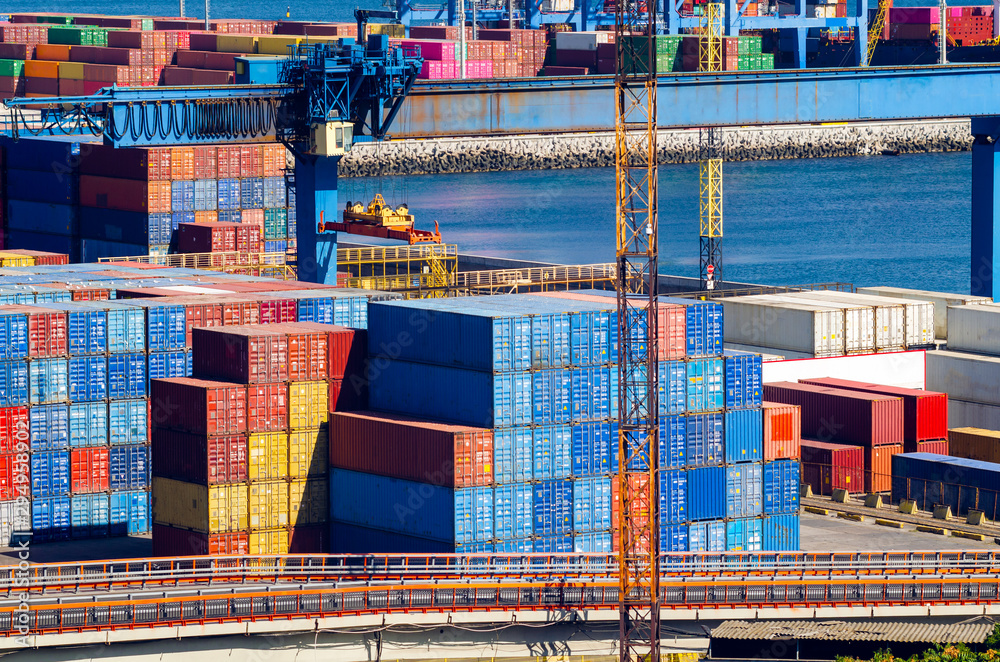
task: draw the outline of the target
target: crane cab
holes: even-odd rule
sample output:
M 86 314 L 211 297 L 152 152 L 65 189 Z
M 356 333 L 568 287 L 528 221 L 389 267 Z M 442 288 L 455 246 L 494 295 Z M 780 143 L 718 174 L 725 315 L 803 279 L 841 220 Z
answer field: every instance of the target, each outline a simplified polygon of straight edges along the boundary
M 350 152 L 353 144 L 353 137 L 354 125 L 350 122 L 336 120 L 323 123 L 316 123 L 312 125 L 310 135 L 310 153 L 319 156 L 343 156 Z

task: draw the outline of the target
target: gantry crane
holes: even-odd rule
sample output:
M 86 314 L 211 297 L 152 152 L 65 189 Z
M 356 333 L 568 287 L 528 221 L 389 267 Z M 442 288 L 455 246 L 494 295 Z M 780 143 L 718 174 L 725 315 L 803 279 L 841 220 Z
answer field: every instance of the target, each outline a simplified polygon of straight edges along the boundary
M 657 173 L 656 0 L 617 0 L 615 13 L 616 61 L 615 94 L 616 163 L 617 299 L 619 351 L 619 429 L 616 485 L 619 513 L 616 538 L 619 567 L 620 662 L 659 662 L 659 500 L 658 451 L 658 326 L 657 303 L 658 226 Z
M 700 273 L 702 289 L 708 291 L 713 290 L 716 283 L 722 281 L 723 191 L 722 130 L 719 126 L 700 129 L 699 138 L 699 213 Z M 722 41 L 724 4 L 718 3 L 707 3 L 703 8 L 702 34 L 699 40 L 699 70 L 709 72 L 722 71 Z
M 296 154 L 297 267 L 299 280 L 336 284 L 336 255 L 338 222 L 337 172 L 339 162 L 355 142 L 382 141 L 416 79 L 422 63 L 419 51 L 390 45 L 385 35 L 374 35 L 365 40 L 364 23 L 372 12 L 359 16 L 359 41 L 352 39 L 290 47 L 288 58 L 281 60 L 247 58 L 243 65 L 252 74 L 255 67 L 278 67 L 278 85 L 245 84 L 198 87 L 105 88 L 92 96 L 16 99 L 6 101 L 13 117 L 0 127 L 0 133 L 16 138 L 26 135 L 74 135 L 103 137 L 104 143 L 115 147 L 162 146 L 281 141 Z

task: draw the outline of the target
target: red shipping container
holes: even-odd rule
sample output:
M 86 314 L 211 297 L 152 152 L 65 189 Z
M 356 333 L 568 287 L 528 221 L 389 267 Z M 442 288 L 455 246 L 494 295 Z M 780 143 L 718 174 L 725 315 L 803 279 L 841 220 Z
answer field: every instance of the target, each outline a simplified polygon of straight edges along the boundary
M 261 324 L 277 324 L 297 321 L 297 300 L 284 298 L 278 296 L 273 297 L 262 297 L 260 301 L 260 320 Z
M 85 81 L 66 79 L 59 79 L 58 84 L 59 94 L 62 96 L 78 96 L 85 95 Z
M 830 388 L 844 389 L 866 393 L 902 398 L 904 415 L 904 443 L 947 438 L 948 431 L 948 395 L 944 393 L 869 383 L 833 378 L 817 378 L 800 380 L 803 383 Z
M 891 473 L 892 461 L 892 456 L 903 452 L 903 444 L 890 444 L 863 448 L 865 467 L 865 478 L 864 485 L 866 493 L 879 493 L 890 492 L 892 487 Z
M 109 47 L 135 49 L 150 49 L 154 48 L 154 36 L 156 33 L 152 31 L 133 30 L 117 31 L 108 31 L 107 42 Z
M 297 322 L 294 326 L 328 334 L 327 346 L 329 354 L 326 362 L 328 371 L 327 375 L 316 379 L 337 379 L 342 380 L 346 378 L 363 376 L 367 351 L 367 331 L 334 325 L 322 324 L 311 322 Z
M 233 84 L 233 72 L 223 71 L 192 69 L 190 77 L 192 85 L 206 86 L 225 85 Z
M 187 347 L 192 345 L 192 329 L 219 326 L 224 325 L 224 307 L 222 301 L 223 297 L 198 295 L 190 296 L 171 296 L 172 302 L 185 307 Z
M 329 552 L 329 525 L 315 525 L 313 526 L 299 526 L 289 527 L 289 554 L 320 554 Z
M 9 407 L 0 409 L 0 453 L 4 454 L 15 453 L 24 453 L 30 451 L 30 440 L 29 411 L 27 407 Z M 19 449 L 18 444 L 24 444 Z
M 222 299 L 223 315 L 223 326 L 255 325 L 259 323 L 259 301 L 251 297 L 227 296 L 218 298 Z
M 217 35 L 213 33 L 199 32 L 193 32 L 190 34 L 189 47 L 190 50 L 206 51 L 216 51 Z
M 264 222 L 264 209 L 244 209 L 241 214 L 241 224 L 248 224 L 259 225 L 262 229 Z
M 45 95 L 58 96 L 59 92 L 59 78 L 53 78 L 25 77 L 25 91 L 26 95 Z
M 770 461 L 780 459 L 797 459 L 800 455 L 801 429 L 801 411 L 798 406 L 767 402 L 763 402 L 763 445 L 764 461 Z
M 0 454 L 0 500 L 7 501 L 22 497 L 30 497 L 31 493 L 30 468 L 29 456 L 26 450 L 18 453 Z
M 213 146 L 202 146 L 194 148 L 194 179 L 215 179 L 217 176 L 217 148 Z
M 176 55 L 176 63 L 178 67 L 187 68 L 195 68 L 200 69 L 206 67 L 206 57 L 209 53 L 205 51 L 196 51 L 180 50 Z
M 354 375 L 342 380 L 334 379 L 329 379 L 328 398 L 328 405 L 330 413 L 366 410 L 368 406 L 368 382 L 363 376 Z
M 801 409 L 802 429 L 803 436 L 837 442 L 864 445 L 896 444 L 903 442 L 903 402 L 901 398 L 877 395 L 839 389 L 834 389 L 793 382 L 777 382 L 763 385 L 763 399 L 767 401 L 799 405 Z
M 273 332 L 261 326 L 236 326 L 208 329 L 196 329 L 193 336 L 193 350 L 194 374 L 201 376 L 232 381 L 242 384 L 251 384 L 273 382 L 284 382 L 288 380 L 287 339 L 284 334 Z
M 629 473 L 627 479 L 630 486 L 630 491 L 635 497 L 633 504 L 640 516 L 648 517 L 649 508 L 648 487 L 649 479 L 647 474 Z M 612 511 L 611 523 L 612 533 L 612 551 L 617 552 L 621 547 L 621 542 L 619 530 L 621 514 L 619 481 L 612 476 L 612 497 L 611 501 Z M 649 537 L 636 539 L 632 552 L 637 553 L 648 553 L 650 546 Z
M 263 251 L 263 234 L 261 225 L 242 223 L 236 226 L 236 251 L 243 253 L 259 253 Z M 262 213 L 264 210 L 256 210 Z
M 171 199 L 171 191 L 170 182 L 152 181 L 147 182 L 89 175 L 80 175 L 80 206 L 99 208 L 153 213 L 170 211 Z
M 245 145 L 240 147 L 240 164 L 241 172 L 240 177 L 263 177 L 263 172 L 261 150 L 259 145 Z
M 105 447 L 94 447 L 92 448 L 74 449 L 70 451 L 71 477 L 71 494 L 83 494 L 108 491 L 109 487 L 109 449 Z
M 35 306 L 21 305 L 0 306 L 0 310 L 10 313 L 19 313 L 27 315 L 28 321 L 29 356 L 37 358 L 67 356 L 67 335 L 66 316 L 64 312 L 50 311 Z
M 177 237 L 177 253 L 202 253 L 232 251 L 236 251 L 236 225 L 231 223 L 182 223 L 178 224 Z
M 440 423 L 380 412 L 359 411 L 331 414 L 329 421 L 329 460 L 332 467 L 455 488 L 488 485 L 493 483 L 493 432 L 488 429 Z
M 222 179 L 227 178 L 240 178 L 241 161 L 240 150 L 240 146 L 221 146 L 217 148 L 217 156 L 218 178 Z M 263 222 L 263 216 L 260 221 Z
M 152 414 L 151 425 L 155 428 L 171 429 L 205 435 L 233 435 L 246 433 L 247 427 L 246 391 L 243 385 L 193 378 L 150 379 L 150 402 Z M 199 329 L 202 334 L 209 331 Z M 197 343 L 198 333 L 194 337 Z
M 865 462 L 864 447 L 824 442 L 803 438 L 801 444 L 802 482 L 811 486 L 815 495 L 832 495 L 833 489 L 845 489 L 850 493 L 861 493 L 864 489 Z
M 329 377 L 328 363 L 330 330 L 323 328 L 317 328 L 325 325 L 291 323 L 271 324 L 267 330 L 286 334 L 288 343 L 288 381 L 311 381 L 324 380 Z
M 248 478 L 248 439 L 243 435 L 211 436 L 199 433 L 182 432 L 155 427 L 151 434 L 151 463 L 153 475 L 204 485 L 247 482 Z
M 201 533 L 153 523 L 152 528 L 153 557 L 178 557 L 204 555 L 217 556 L 243 556 L 249 554 L 249 532 L 243 532 L 212 534 Z
M 938 440 L 929 440 L 912 443 L 908 443 L 904 442 L 904 452 L 911 453 L 909 452 L 930 453 L 942 455 L 950 455 L 949 439 L 940 439 Z
M 287 387 L 284 383 L 268 383 L 247 385 L 248 431 L 249 433 L 279 431 L 288 429 Z

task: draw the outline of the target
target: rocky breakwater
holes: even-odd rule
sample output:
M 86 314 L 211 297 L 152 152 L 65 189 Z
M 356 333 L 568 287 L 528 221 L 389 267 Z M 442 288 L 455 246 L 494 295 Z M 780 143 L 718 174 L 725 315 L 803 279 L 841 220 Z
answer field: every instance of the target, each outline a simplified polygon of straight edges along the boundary
M 610 133 L 511 136 L 387 141 L 376 147 L 359 144 L 340 163 L 340 175 L 349 177 L 400 174 L 432 174 L 591 167 L 609 167 L 614 165 L 614 135 Z M 740 161 L 877 155 L 886 152 L 915 153 L 968 150 L 972 144 L 969 120 L 928 120 L 891 123 L 870 123 L 729 128 L 723 130 L 723 158 L 727 161 Z M 695 130 L 673 130 L 659 132 L 660 163 L 690 163 L 698 160 L 699 131 Z

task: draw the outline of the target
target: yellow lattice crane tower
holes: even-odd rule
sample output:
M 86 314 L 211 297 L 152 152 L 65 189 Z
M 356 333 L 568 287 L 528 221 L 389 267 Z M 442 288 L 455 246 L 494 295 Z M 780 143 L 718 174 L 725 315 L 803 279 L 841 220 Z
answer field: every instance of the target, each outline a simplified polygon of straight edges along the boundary
M 660 615 L 659 610 L 659 525 L 657 346 L 657 265 L 658 259 L 656 33 L 656 0 L 617 0 L 615 13 L 616 59 L 615 97 L 616 125 L 616 222 L 617 242 L 616 279 L 619 343 L 619 421 L 618 462 L 614 498 L 618 499 L 619 519 L 614 535 L 619 564 L 620 662 L 659 662 Z
M 712 290 L 722 279 L 723 195 L 722 146 L 722 129 L 718 127 L 708 127 L 700 130 L 699 159 L 699 188 L 700 276 L 703 290 Z M 710 73 L 723 70 L 723 49 L 722 38 L 724 14 L 724 5 L 720 3 L 709 3 L 704 6 L 701 35 L 699 42 L 699 69 Z
M 870 25 L 868 31 L 867 49 L 865 55 L 865 66 L 871 66 L 871 64 L 876 47 L 884 32 L 884 27 L 886 22 L 888 10 L 889 0 L 878 0 L 877 9 L 874 21 Z

